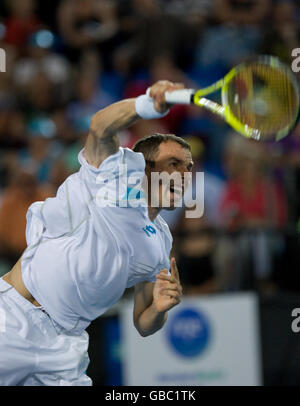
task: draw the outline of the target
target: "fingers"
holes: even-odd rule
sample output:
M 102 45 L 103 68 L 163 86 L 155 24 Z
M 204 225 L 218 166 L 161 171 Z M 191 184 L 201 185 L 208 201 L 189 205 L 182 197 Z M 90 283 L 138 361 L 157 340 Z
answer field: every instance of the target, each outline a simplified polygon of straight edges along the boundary
M 150 89 L 150 97 L 152 97 L 157 105 L 162 106 L 166 105 L 165 98 L 165 93 L 166 91 L 171 92 L 175 90 L 182 89 L 185 87 L 183 83 L 174 83 L 169 81 L 163 80 L 155 83 Z
M 179 293 L 172 290 L 165 290 L 163 293 L 163 295 L 168 296 L 170 298 L 174 299 L 179 303 L 181 301 L 181 297 L 182 297 Z
M 172 304 L 172 306 L 181 302 L 182 296 L 182 292 L 180 292 L 176 290 L 166 289 L 162 289 L 159 294 L 161 299 L 168 302 L 168 303 Z
M 176 278 L 165 273 L 160 273 L 156 275 L 156 277 L 157 279 L 167 281 L 173 283 L 177 283 L 177 282 Z
M 182 294 L 183 294 L 182 287 L 180 283 L 179 279 L 171 275 L 169 275 L 167 269 L 162 269 L 160 273 L 156 277 L 156 281 L 153 292 L 154 301 L 158 309 L 162 309 L 165 311 L 169 310 L 173 307 L 181 302 Z
M 177 291 L 182 292 L 182 288 L 180 284 L 177 283 L 179 282 L 171 282 L 167 280 L 160 280 L 159 288 L 162 289 L 179 290 Z
M 171 291 L 179 293 L 179 295 L 182 295 L 182 287 L 179 281 L 176 279 L 174 277 L 163 274 L 158 274 L 160 275 L 156 275 L 157 280 L 159 284 L 158 287 L 159 287 L 159 291 L 162 292 Z
M 181 287 L 173 288 L 168 287 L 164 287 L 159 290 L 160 294 L 162 294 L 168 296 L 178 296 L 180 299 L 182 295 L 182 289 Z
M 156 275 L 156 278 L 159 279 L 165 280 L 176 283 L 179 281 L 180 281 L 179 273 L 176 262 L 175 257 L 171 258 L 171 263 L 170 268 L 171 276 L 169 275 L 167 270 L 166 269 L 162 269 L 160 273 Z
M 174 83 L 166 81 L 159 81 L 150 88 L 150 95 L 154 100 L 162 103 L 165 102 L 165 92 L 171 92 L 175 90 L 182 89 L 185 87 L 182 83 Z
M 175 258 L 173 258 L 175 257 L 171 258 L 171 271 L 170 269 L 171 273 L 172 277 L 173 277 L 177 280 L 179 280 L 179 273 L 176 262 Z

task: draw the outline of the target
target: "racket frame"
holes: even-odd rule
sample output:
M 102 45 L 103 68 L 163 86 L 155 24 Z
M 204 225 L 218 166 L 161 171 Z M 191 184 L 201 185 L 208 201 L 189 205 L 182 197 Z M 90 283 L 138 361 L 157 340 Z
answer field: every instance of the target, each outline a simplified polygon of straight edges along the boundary
M 221 79 L 209 86 L 199 90 L 187 89 L 176 91 L 173 97 L 171 96 L 173 92 L 166 94 L 166 99 L 168 103 L 171 103 L 178 99 L 176 93 L 185 95 L 182 99 L 182 104 L 194 104 L 202 107 L 220 116 L 238 132 L 245 136 L 247 138 L 253 138 L 260 141 L 261 134 L 258 129 L 252 128 L 238 120 L 231 110 L 228 101 L 228 87 L 233 78 L 250 63 L 256 62 L 267 65 L 279 70 L 289 78 L 294 88 L 298 98 L 298 109 L 294 119 L 291 123 L 279 131 L 276 135 L 276 142 L 288 135 L 295 126 L 298 120 L 300 111 L 299 93 L 299 86 L 295 77 L 287 66 L 280 61 L 277 57 L 265 55 L 250 59 L 238 65 L 233 68 Z M 221 89 L 221 105 L 204 97 L 217 91 Z

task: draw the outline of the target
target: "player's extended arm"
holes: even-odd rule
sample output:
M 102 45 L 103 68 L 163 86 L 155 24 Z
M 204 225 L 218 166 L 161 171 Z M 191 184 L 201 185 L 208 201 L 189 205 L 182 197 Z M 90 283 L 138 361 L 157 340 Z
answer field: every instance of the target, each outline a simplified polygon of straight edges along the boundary
M 174 258 L 171 259 L 171 275 L 168 275 L 168 271 L 164 268 L 156 277 L 157 279 L 155 283 L 147 282 L 140 283 L 135 286 L 134 307 L 134 311 L 133 316 L 134 320 L 134 324 L 141 336 L 145 337 L 150 335 L 161 329 L 167 319 L 167 311 L 179 303 L 180 303 L 182 295 L 182 288 L 180 283 L 178 270 Z
M 169 107 L 165 101 L 165 92 L 180 89 L 185 85 L 166 81 L 159 81 L 150 87 L 150 97 L 145 95 L 135 99 L 126 99 L 113 104 L 98 112 L 92 117 L 89 134 L 85 146 L 84 154 L 89 164 L 97 168 L 109 156 L 117 152 L 119 147 L 119 142 L 117 134 L 121 130 L 129 127 L 140 118 L 150 119 L 151 118 L 158 118 L 166 113 Z

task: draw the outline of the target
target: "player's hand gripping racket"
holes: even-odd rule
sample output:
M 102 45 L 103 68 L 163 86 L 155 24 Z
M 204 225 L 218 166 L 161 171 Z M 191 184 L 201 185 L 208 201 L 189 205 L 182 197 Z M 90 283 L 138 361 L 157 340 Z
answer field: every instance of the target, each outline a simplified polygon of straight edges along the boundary
M 296 123 L 299 112 L 299 90 L 296 78 L 290 68 L 272 56 L 260 56 L 255 59 L 241 64 L 235 67 L 222 79 L 208 87 L 199 90 L 187 89 L 178 90 L 171 92 L 165 92 L 166 102 L 170 104 L 194 104 L 205 108 L 222 117 L 237 131 L 248 138 L 253 138 L 257 140 L 279 140 L 288 135 Z M 221 89 L 221 105 L 203 97 Z

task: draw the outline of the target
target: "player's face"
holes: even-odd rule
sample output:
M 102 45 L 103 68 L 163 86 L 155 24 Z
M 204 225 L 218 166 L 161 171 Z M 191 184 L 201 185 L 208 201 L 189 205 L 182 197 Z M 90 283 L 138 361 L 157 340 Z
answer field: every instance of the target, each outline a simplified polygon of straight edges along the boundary
M 190 151 L 174 141 L 168 141 L 160 144 L 158 153 L 155 159 L 155 166 L 151 170 L 150 176 L 154 172 L 157 174 L 165 173 L 172 176 L 171 180 L 166 175 L 166 179 L 162 179 L 159 184 L 158 190 L 153 190 L 153 184 L 151 184 L 151 179 L 148 179 L 150 189 L 150 193 L 154 193 L 159 203 L 159 208 L 162 208 L 172 210 L 176 207 L 175 204 L 182 201 L 182 197 L 190 180 L 193 163 Z

